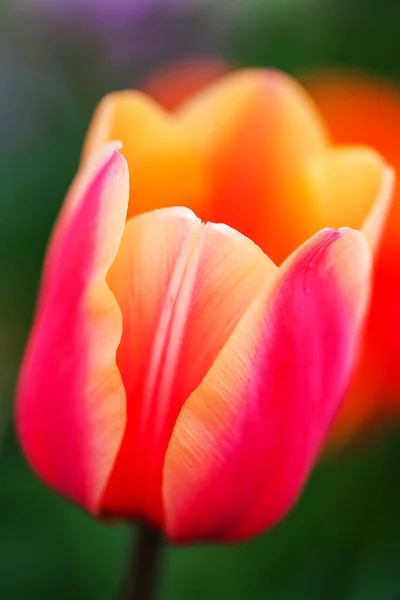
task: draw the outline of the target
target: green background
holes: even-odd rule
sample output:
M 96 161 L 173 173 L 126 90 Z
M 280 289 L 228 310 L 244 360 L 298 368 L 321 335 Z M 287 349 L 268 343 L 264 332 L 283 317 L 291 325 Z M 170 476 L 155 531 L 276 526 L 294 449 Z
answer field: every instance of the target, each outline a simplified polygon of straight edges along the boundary
M 134 36 L 130 50 L 109 64 L 91 24 L 89 35 L 83 25 L 38 18 L 3 1 L 0 5 L 0 84 L 2 89 L 0 111 L 0 457 L 0 596 L 1 600 L 60 599 L 108 599 L 116 597 L 122 581 L 131 532 L 125 525 L 100 525 L 53 494 L 34 478 L 20 454 L 13 434 L 12 405 L 17 370 L 31 320 L 43 254 L 52 224 L 78 162 L 80 147 L 93 107 L 103 93 L 115 88 L 130 87 L 152 66 L 162 64 L 164 49 L 148 47 L 145 54 L 135 55 Z M 162 599 L 284 599 L 400 600 L 400 433 L 395 424 L 390 431 L 360 440 L 336 457 L 325 458 L 314 472 L 298 505 L 286 520 L 266 535 L 244 545 L 166 549 Z M 272 66 L 294 73 L 317 67 L 352 65 L 400 79 L 400 5 L 398 1 L 243 0 L 237 16 L 229 21 L 225 16 L 228 0 L 215 1 L 208 10 L 202 11 L 190 23 L 202 49 L 217 52 L 238 64 Z M 184 34 L 188 22 L 183 18 L 174 23 L 174 56 L 186 56 L 193 50 Z

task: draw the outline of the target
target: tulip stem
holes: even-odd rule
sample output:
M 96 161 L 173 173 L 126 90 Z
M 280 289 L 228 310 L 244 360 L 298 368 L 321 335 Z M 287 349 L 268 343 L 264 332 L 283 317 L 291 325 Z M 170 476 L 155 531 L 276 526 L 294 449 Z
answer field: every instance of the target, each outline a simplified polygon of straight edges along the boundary
M 161 559 L 163 544 L 161 531 L 145 523 L 140 524 L 137 539 L 132 554 L 129 565 L 129 571 L 124 596 L 124 600 L 155 600 L 156 596 L 161 566 Z

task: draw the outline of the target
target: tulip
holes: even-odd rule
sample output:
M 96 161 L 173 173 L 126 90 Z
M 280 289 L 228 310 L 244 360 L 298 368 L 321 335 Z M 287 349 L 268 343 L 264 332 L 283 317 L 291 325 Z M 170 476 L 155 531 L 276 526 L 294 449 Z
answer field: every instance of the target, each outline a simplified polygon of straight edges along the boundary
M 176 542 L 240 541 L 263 532 L 286 514 L 299 496 L 348 385 L 357 357 L 370 291 L 372 254 L 380 235 L 390 200 L 391 172 L 373 150 L 329 148 L 311 104 L 298 85 L 281 74 L 255 71 L 230 76 L 195 99 L 178 114 L 172 116 L 140 92 L 125 92 L 107 97 L 97 111 L 85 145 L 81 167 L 60 214 L 47 254 L 36 316 L 21 372 L 17 402 L 17 426 L 22 447 L 34 470 L 46 483 L 96 517 L 146 520 Z M 345 228 L 308 231 L 302 216 L 303 197 L 315 210 L 315 224 L 331 219 L 335 225 L 343 219 Z M 279 182 L 283 204 L 277 208 L 266 201 Z M 227 225 L 209 222 L 208 214 L 223 215 Z M 122 152 L 108 140 L 123 138 Z M 288 243 L 285 235 L 298 227 L 298 234 Z M 282 259 L 284 244 L 293 246 Z M 323 200 L 326 217 L 320 215 Z M 345 204 L 353 198 L 354 209 Z M 288 204 L 292 192 L 296 203 Z
M 340 416 L 335 432 L 338 441 L 359 431 L 363 431 L 367 425 L 371 427 L 388 418 L 394 418 L 400 414 L 400 354 L 397 347 L 400 334 L 400 207 L 397 193 L 377 257 L 376 262 L 371 309 L 367 326 L 363 357 L 352 390 Z M 306 80 L 308 88 L 327 124 L 333 140 L 339 144 L 366 144 L 374 146 L 396 169 L 400 169 L 400 91 L 390 82 L 355 72 L 328 72 L 324 74 L 310 75 Z

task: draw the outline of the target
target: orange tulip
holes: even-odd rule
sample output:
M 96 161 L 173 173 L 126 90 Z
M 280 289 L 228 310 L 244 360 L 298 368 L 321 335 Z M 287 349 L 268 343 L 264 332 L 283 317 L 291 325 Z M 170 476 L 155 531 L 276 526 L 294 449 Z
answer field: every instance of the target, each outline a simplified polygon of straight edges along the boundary
M 120 92 L 104 98 L 97 110 L 86 141 L 81 168 L 64 205 L 48 251 L 37 312 L 18 387 L 17 420 L 21 443 L 34 469 L 50 485 L 97 516 L 147 519 L 176 541 L 241 540 L 264 531 L 284 515 L 297 499 L 348 385 L 355 362 L 369 297 L 372 253 L 378 242 L 390 201 L 391 171 L 377 154 L 366 148 L 330 147 L 325 129 L 305 92 L 292 79 L 271 71 L 247 71 L 228 76 L 171 115 L 139 91 Z M 107 141 L 120 138 L 123 143 L 122 154 Z M 346 226 L 337 231 L 324 226 Z

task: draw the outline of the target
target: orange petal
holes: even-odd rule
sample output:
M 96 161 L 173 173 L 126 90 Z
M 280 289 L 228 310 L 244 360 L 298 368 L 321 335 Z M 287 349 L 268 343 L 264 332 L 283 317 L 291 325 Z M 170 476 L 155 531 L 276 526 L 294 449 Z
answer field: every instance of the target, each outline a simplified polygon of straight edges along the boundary
M 106 274 L 117 252 L 123 232 L 129 196 L 128 174 L 125 161 L 115 149 L 107 147 L 78 174 L 61 213 L 47 255 L 37 313 L 24 360 L 18 388 L 17 407 L 18 431 L 22 446 L 35 471 L 56 490 L 95 513 L 117 454 L 123 435 L 126 413 L 126 398 L 116 360 L 116 350 L 121 337 L 122 327 L 120 310 L 106 283 Z
M 178 414 L 185 400 L 200 383 L 239 320 L 266 281 L 274 279 L 278 270 L 253 242 L 226 226 L 201 223 L 189 209 L 175 208 L 144 214 L 128 222 L 118 256 L 109 274 L 109 283 L 121 308 L 124 322 L 122 339 L 117 358 L 128 399 L 127 427 L 116 465 L 103 501 L 103 510 L 126 517 L 145 516 L 158 525 L 162 523 L 161 485 L 162 469 L 166 448 Z
M 345 226 L 363 230 L 373 248 L 377 246 L 388 215 L 392 197 L 393 181 L 393 174 L 381 156 L 371 149 L 364 147 L 348 146 L 350 147 L 332 147 L 324 152 L 305 161 L 302 169 L 295 183 L 298 196 L 305 205 L 311 207 L 314 218 L 309 224 L 309 235 L 313 233 L 312 227 L 317 223 L 319 228 L 330 226 L 336 228 Z
M 181 122 L 198 146 L 210 173 L 212 183 L 210 209 L 205 218 L 226 222 L 254 240 L 276 262 L 280 262 L 306 238 L 303 227 L 310 218 L 307 206 L 301 203 L 293 192 L 293 181 L 304 160 L 321 152 L 327 145 L 327 135 L 311 100 L 299 85 L 287 76 L 273 71 L 250 70 L 238 72 L 226 77 L 197 96 L 180 110 Z
M 388 163 L 393 165 L 397 172 L 400 167 L 400 154 L 399 150 L 400 128 L 400 90 L 391 82 L 383 78 L 373 77 L 357 71 L 339 72 L 329 72 L 311 75 L 305 78 L 306 85 L 317 104 L 324 118 L 335 143 L 344 144 L 363 144 L 373 147 L 384 156 Z M 393 203 L 393 218 L 390 219 L 388 229 L 385 235 L 397 239 L 400 234 L 400 202 Z
M 356 357 L 369 294 L 371 267 L 371 252 L 361 232 L 345 229 L 339 231 L 325 230 L 315 235 L 283 265 L 278 283 L 249 309 L 222 350 L 205 379 L 184 404 L 172 434 L 165 459 L 163 488 L 166 516 L 166 530 L 173 539 L 180 541 L 212 540 L 229 541 L 243 539 L 261 532 L 273 524 L 286 513 L 298 497 L 348 385 Z
M 153 101 L 140 92 L 134 91 L 124 91 L 108 95 L 101 101 L 95 113 L 88 132 L 83 152 L 83 161 L 105 143 L 111 140 L 121 140 L 123 145 L 122 152 L 128 162 L 131 184 L 131 189 L 128 218 L 143 212 L 164 207 L 183 205 L 193 209 L 201 215 L 204 209 L 203 204 L 206 198 L 207 182 L 199 154 L 189 132 L 185 132 L 172 117 Z
M 376 199 L 363 222 L 361 229 L 368 241 L 373 251 L 377 252 L 381 244 L 382 238 L 386 233 L 386 226 L 389 219 L 391 208 L 393 204 L 393 200 L 395 185 L 395 173 L 393 169 L 385 166 L 381 178 L 381 184 Z

